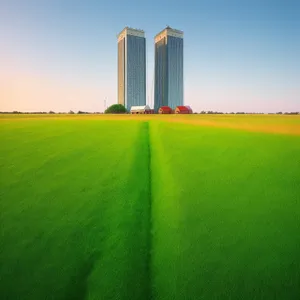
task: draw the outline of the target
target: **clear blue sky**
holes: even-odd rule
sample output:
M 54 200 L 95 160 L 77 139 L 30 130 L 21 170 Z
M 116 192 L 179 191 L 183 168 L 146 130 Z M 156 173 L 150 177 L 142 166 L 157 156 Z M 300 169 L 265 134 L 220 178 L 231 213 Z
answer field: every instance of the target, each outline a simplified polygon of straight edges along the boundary
M 184 75 L 185 105 L 191 105 L 197 112 L 202 110 L 271 112 L 282 111 L 300 111 L 300 1 L 255 0 L 223 1 L 155 1 L 47 0 L 0 0 L 0 110 L 47 111 L 51 109 L 57 111 L 81 110 L 92 111 L 102 111 L 105 97 L 109 105 L 117 102 L 117 34 L 126 26 L 145 30 L 147 46 L 147 98 L 152 104 L 153 88 L 154 50 L 154 36 L 167 25 L 184 31 Z

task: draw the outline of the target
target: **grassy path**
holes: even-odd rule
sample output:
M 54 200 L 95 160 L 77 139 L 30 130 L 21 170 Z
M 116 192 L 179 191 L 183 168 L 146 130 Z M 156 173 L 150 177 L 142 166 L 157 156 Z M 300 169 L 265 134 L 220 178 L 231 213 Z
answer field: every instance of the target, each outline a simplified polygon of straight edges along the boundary
M 134 145 L 134 156 L 130 161 L 131 169 L 125 180 L 124 185 L 120 188 L 119 186 L 113 193 L 113 200 L 109 194 L 105 200 L 106 204 L 105 220 L 102 225 L 105 226 L 105 235 L 103 244 L 101 246 L 102 257 L 98 262 L 97 267 L 91 275 L 89 279 L 89 290 L 87 299 L 148 299 L 150 293 L 149 252 L 150 243 L 149 239 L 150 223 L 150 203 L 149 192 L 150 188 L 148 166 L 149 147 L 148 142 L 148 123 L 139 123 L 139 129 L 138 138 Z M 112 205 L 112 199 L 115 203 Z

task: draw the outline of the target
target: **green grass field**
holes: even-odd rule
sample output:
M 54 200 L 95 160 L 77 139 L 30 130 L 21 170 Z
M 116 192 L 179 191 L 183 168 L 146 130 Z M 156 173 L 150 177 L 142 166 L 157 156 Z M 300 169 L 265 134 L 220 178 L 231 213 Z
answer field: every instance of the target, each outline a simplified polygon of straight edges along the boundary
M 111 116 L 0 116 L 0 238 L 0 299 L 81 299 L 265 299 L 299 299 L 300 291 L 300 152 L 299 117 L 288 116 L 197 116 L 150 116 L 125 117 Z

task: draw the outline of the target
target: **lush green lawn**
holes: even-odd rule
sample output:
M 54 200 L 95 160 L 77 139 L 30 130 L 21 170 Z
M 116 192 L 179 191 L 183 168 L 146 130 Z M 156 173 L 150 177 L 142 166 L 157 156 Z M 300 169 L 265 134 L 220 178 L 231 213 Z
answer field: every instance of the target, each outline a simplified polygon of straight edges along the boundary
M 1 198 L 0 281 L 1 299 L 106 299 L 145 299 L 149 293 L 149 216 L 150 212 L 148 160 L 144 159 L 148 149 L 147 123 L 133 122 L 125 124 L 119 121 L 110 122 L 55 120 L 26 120 L 1 123 Z
M 152 259 L 153 271 L 153 289 L 157 299 L 299 299 L 300 291 L 300 137 L 241 132 L 227 129 L 203 128 L 189 125 L 161 123 L 151 127 L 152 177 L 152 207 L 153 251 Z
M 0 299 L 202 299 L 299 299 L 300 291 L 300 136 L 270 134 L 222 128 L 214 128 L 166 122 L 156 116 L 151 120 L 104 120 L 93 118 L 7 118 L 0 121 L 0 238 Z M 276 122 L 267 117 L 266 122 Z M 279 117 L 278 125 L 284 120 Z M 237 123 L 242 121 L 238 115 Z

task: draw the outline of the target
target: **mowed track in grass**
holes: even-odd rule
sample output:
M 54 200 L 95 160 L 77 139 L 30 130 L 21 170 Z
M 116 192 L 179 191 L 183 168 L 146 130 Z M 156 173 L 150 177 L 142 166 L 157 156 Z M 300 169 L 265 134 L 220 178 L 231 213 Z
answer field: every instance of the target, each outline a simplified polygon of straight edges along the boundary
M 149 194 L 148 161 L 144 158 L 148 150 L 147 124 L 133 121 L 126 124 L 119 121 L 109 122 L 54 120 L 18 120 L 1 123 L 1 192 L 0 289 L 1 299 L 146 299 L 149 292 L 148 250 L 149 246 Z
M 266 117 L 266 123 L 284 128 L 287 134 L 271 134 L 258 132 L 263 124 L 264 116 L 242 116 L 230 116 L 231 128 L 222 128 L 225 119 L 205 116 L 205 122 L 198 116 L 49 116 L 4 118 L 1 124 L 1 140 L 5 146 L 1 148 L 1 249 L 0 290 L 5 299 L 39 299 L 47 297 L 57 299 L 297 299 L 300 292 L 300 137 L 285 129 L 299 126 L 299 118 L 287 119 Z M 240 123 L 253 125 L 250 131 Z

